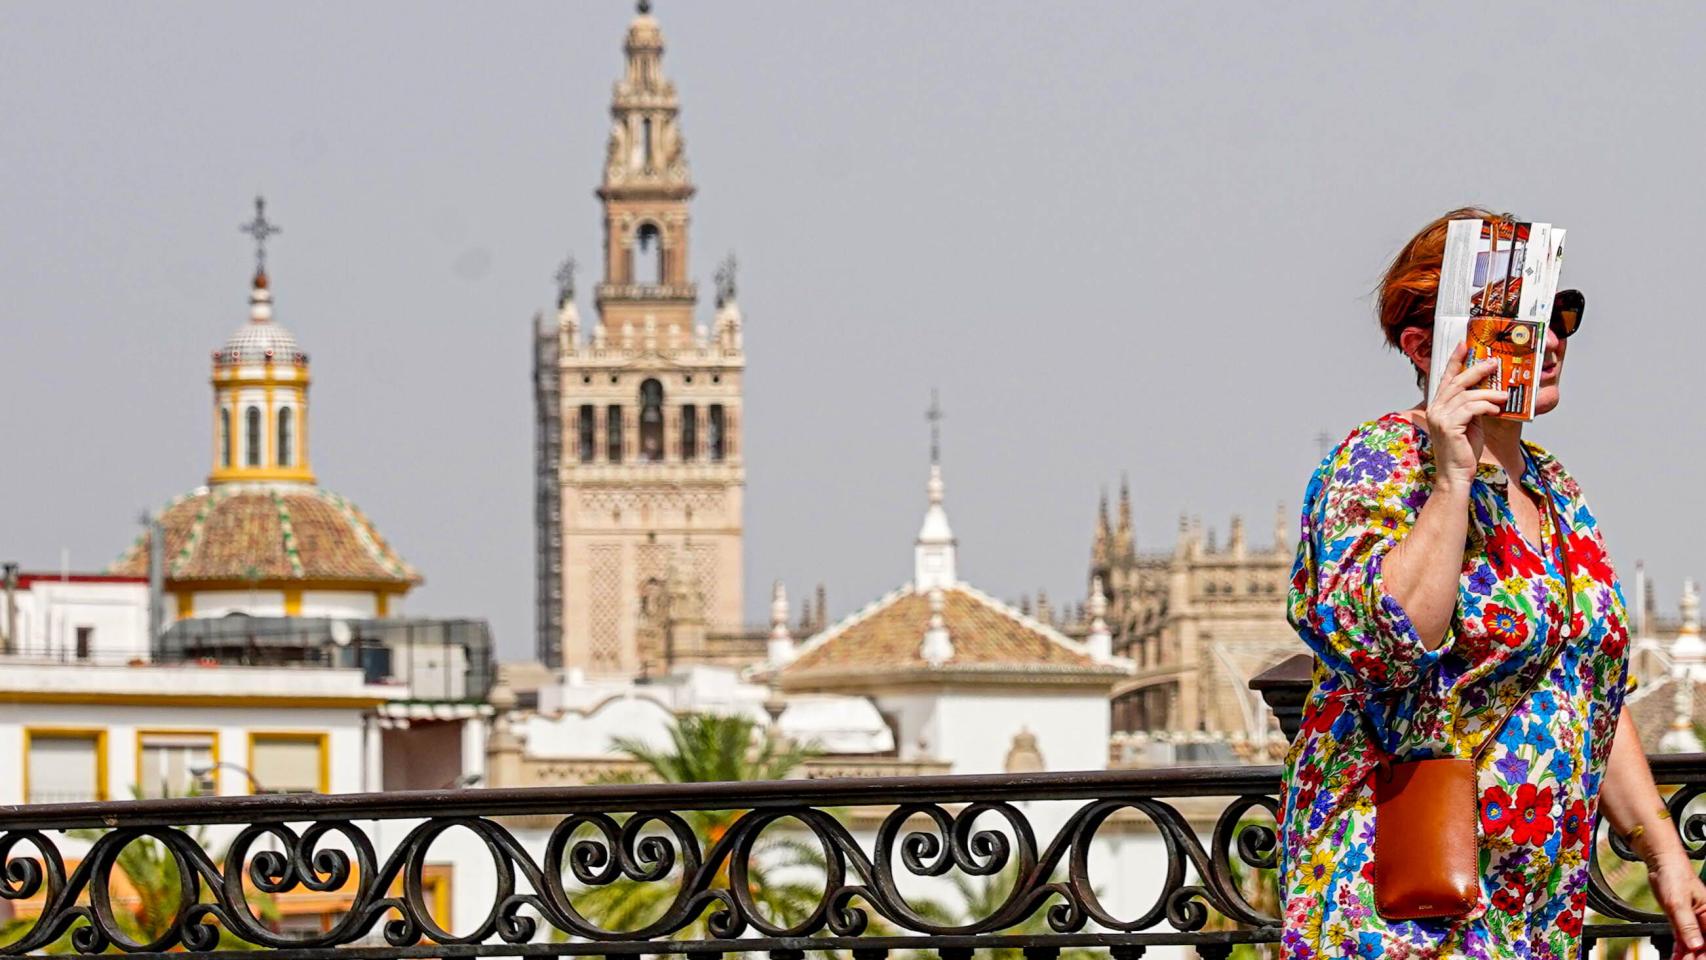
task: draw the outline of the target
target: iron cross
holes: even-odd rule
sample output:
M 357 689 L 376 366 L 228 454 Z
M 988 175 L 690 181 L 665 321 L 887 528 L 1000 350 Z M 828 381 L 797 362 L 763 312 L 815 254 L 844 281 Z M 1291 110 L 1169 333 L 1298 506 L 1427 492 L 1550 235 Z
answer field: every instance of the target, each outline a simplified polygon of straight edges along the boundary
M 265 203 L 264 197 L 258 195 L 255 199 L 255 217 L 253 221 L 240 225 L 239 230 L 255 239 L 256 247 L 257 272 L 265 272 L 265 245 L 268 237 L 281 233 L 282 229 L 267 220 L 264 213 Z
M 931 437 L 931 460 L 933 464 L 939 463 L 940 441 L 940 423 L 944 416 L 940 404 L 937 390 L 932 387 L 931 396 L 931 403 L 926 413 L 926 418 L 930 425 Z
M 575 291 L 574 280 L 577 263 L 574 257 L 570 256 L 561 264 L 555 276 L 558 286 L 560 307 L 573 298 Z

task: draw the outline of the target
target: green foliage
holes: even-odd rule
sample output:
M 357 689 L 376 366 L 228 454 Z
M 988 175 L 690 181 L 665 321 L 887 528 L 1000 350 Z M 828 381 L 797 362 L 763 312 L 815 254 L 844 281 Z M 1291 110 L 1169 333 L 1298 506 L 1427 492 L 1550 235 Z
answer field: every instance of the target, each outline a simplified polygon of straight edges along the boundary
M 660 750 L 632 737 L 613 738 L 613 748 L 642 763 L 654 779 L 672 783 L 691 783 L 787 779 L 816 749 L 784 742 L 761 731 L 756 722 L 746 717 L 690 713 L 679 717 L 669 730 L 670 746 Z M 754 901 L 772 922 L 794 924 L 808 916 L 821 898 L 822 857 L 814 845 L 770 831 L 758 840 L 748 863 L 749 890 Z M 674 900 L 679 888 L 669 881 L 646 883 L 623 878 L 608 884 L 574 891 L 574 906 L 590 921 L 607 930 L 638 930 L 661 916 Z M 745 810 L 685 811 L 682 817 L 709 848 L 724 836 Z M 674 935 L 683 939 L 707 937 L 705 912 Z M 727 888 L 730 878 L 725 864 L 712 886 Z M 600 782 L 633 781 L 634 777 L 609 777 Z

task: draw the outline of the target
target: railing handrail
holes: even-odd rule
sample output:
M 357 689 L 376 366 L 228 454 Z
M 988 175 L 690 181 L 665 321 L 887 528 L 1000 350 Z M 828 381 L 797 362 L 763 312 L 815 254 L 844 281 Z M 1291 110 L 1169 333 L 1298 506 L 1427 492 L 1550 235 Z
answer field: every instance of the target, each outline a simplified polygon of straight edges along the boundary
M 1280 765 L 1235 765 L 998 774 L 965 774 L 681 783 L 658 783 L 420 790 L 337 794 L 278 794 L 239 796 L 207 796 L 108 801 L 0 805 L 0 830 L 162 826 L 304 819 L 380 820 L 454 816 L 520 816 L 609 810 L 614 805 L 628 811 L 765 809 L 954 802 L 1113 799 L 1124 795 L 1166 798 L 1277 794 L 1282 769 Z M 1706 766 L 1706 753 L 1651 755 L 1648 763 L 1661 784 Z
M 656 783 L 421 790 L 335 794 L 277 794 L 238 796 L 206 796 L 0 806 L 0 830 L 141 827 L 312 819 L 376 820 L 458 816 L 519 816 L 608 810 L 615 806 L 627 811 L 762 809 L 922 803 L 1096 799 L 1126 795 L 1154 797 L 1232 796 L 1275 792 L 1281 769 L 1274 765 L 1229 765 L 1015 774 L 965 774 L 681 783 Z

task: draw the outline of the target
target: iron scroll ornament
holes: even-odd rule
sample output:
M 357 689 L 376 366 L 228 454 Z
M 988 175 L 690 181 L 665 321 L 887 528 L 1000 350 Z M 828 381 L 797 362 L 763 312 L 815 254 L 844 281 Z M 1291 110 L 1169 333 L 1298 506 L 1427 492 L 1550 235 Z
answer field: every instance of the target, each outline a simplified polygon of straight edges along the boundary
M 538 953 L 618 955 L 852 949 L 874 956 L 891 949 L 1019 947 L 1040 955 L 1069 946 L 1110 947 L 1128 955 L 1151 943 L 1183 943 L 1215 956 L 1235 942 L 1273 942 L 1278 921 L 1247 900 L 1235 864 L 1257 871 L 1275 868 L 1278 768 L 1244 767 L 978 777 L 453 791 L 334 797 L 242 797 L 0 808 L 0 900 L 39 900 L 40 915 L 16 924 L 0 955 L 36 953 L 68 933 L 74 950 L 154 956 L 177 949 L 211 950 L 225 931 L 253 946 L 230 954 L 290 958 L 474 956 Z M 1121 916 L 1105 905 L 1089 866 L 1098 836 L 1116 816 L 1154 833 L 1163 849 L 1153 872 L 1163 881 L 1153 903 Z M 442 924 L 430 905 L 426 877 L 435 842 L 450 830 L 470 831 L 490 860 L 491 900 L 471 925 Z M 168 924 L 152 938 L 130 936 L 110 893 L 121 850 L 144 840 L 162 845 L 179 887 Z M 752 890 L 766 834 L 779 829 L 816 847 L 822 890 L 800 917 L 770 916 Z M 912 902 L 902 888 L 908 877 L 992 877 L 1006 868 L 1013 884 L 980 915 L 944 920 Z M 620 881 L 666 885 L 661 914 L 631 929 L 606 929 L 576 907 L 579 894 Z M 323 932 L 281 932 L 260 919 L 260 898 L 302 890 L 346 896 L 343 912 Z M 1706 819 L 1686 811 L 1706 788 L 1706 757 L 1666 758 L 1655 765 L 1662 782 L 1683 784 L 1668 800 L 1693 857 L 1706 857 Z M 1623 899 L 1595 862 L 1587 893 L 1592 908 L 1623 923 L 1589 925 L 1587 937 L 1663 935 L 1662 921 Z M 1027 801 L 1079 801 L 1041 843 Z M 59 845 L 60 830 L 108 824 L 72 868 Z M 242 824 L 224 851 L 216 856 L 180 824 Z M 530 850 L 505 818 L 550 816 L 542 845 Z M 382 858 L 374 841 L 375 820 L 412 820 L 403 838 Z M 719 836 L 701 837 L 692 814 L 702 810 L 739 810 Z M 1216 796 L 1212 827 L 1184 816 L 1176 800 Z M 874 808 L 875 831 L 856 834 L 842 814 L 851 807 Z M 704 937 L 675 940 L 703 917 Z M 1616 857 L 1633 858 L 1613 840 Z

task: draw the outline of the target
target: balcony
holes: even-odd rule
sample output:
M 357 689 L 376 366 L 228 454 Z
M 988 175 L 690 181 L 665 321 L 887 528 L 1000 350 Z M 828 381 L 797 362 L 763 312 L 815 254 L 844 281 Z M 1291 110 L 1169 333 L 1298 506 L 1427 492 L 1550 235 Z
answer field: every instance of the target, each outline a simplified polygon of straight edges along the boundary
M 968 960 L 977 950 L 1016 949 L 1028 960 L 1054 960 L 1070 949 L 1134 960 L 1152 948 L 1176 944 L 1219 960 L 1239 945 L 1277 942 L 1271 899 L 1258 896 L 1274 863 L 1276 766 L 1226 766 L 1134 771 L 431 791 L 332 796 L 263 796 L 0 807 L 0 848 L 7 860 L 0 899 L 33 902 L 0 955 L 39 951 L 67 933 L 76 952 L 121 951 L 157 960 L 173 949 L 211 950 L 223 930 L 248 944 L 224 955 L 287 960 L 573 955 L 680 955 L 699 960 L 734 954 L 792 960 L 833 950 L 872 960 L 924 949 L 946 960 Z M 147 836 L 164 846 L 185 896 L 151 941 L 134 940 L 107 895 L 122 848 Z M 1668 952 L 1668 927 L 1618 895 L 1616 884 L 1639 874 L 1626 851 L 1601 843 L 1592 876 L 1585 941 L 1646 937 Z M 1656 757 L 1653 766 L 1677 823 L 1699 838 L 1702 818 L 1684 815 L 1706 789 L 1706 755 Z M 325 929 L 296 930 L 256 920 L 264 896 L 339 891 L 344 904 Z M 476 901 L 445 918 L 422 886 L 452 834 L 466 851 L 455 883 Z M 648 897 L 656 915 L 610 926 L 585 906 L 601 890 Z M 794 846 L 793 907 L 780 913 L 763 885 L 777 882 L 778 836 Z M 994 892 L 945 911 L 927 905 L 953 877 Z M 1109 838 L 1145 836 L 1144 856 L 1109 854 Z M 65 830 L 105 829 L 88 849 L 67 850 Z M 229 841 L 215 845 L 200 839 L 222 830 Z
M 601 283 L 597 285 L 595 292 L 596 301 L 601 304 L 611 301 L 692 302 L 697 298 L 697 284 L 690 282 L 682 284 L 627 284 Z

